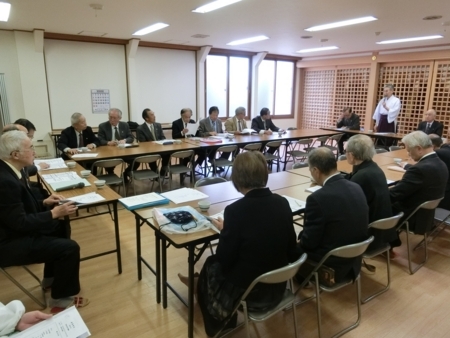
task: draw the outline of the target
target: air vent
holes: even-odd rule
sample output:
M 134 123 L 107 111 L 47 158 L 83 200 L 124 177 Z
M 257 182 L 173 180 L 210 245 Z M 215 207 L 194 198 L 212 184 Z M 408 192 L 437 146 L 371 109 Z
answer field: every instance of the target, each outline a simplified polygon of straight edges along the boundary
M 82 31 L 76 34 L 80 35 L 87 36 L 102 37 L 107 35 L 107 33 L 98 32 L 88 31 Z
M 422 19 L 424 20 L 435 20 L 440 19 L 443 17 L 440 15 L 429 15 L 431 16 L 427 16 Z
M 191 37 L 196 38 L 205 38 L 209 37 L 209 35 L 199 34 L 194 34 L 196 35 L 192 35 Z
M 312 36 L 301 36 L 301 39 L 308 39 L 312 38 Z

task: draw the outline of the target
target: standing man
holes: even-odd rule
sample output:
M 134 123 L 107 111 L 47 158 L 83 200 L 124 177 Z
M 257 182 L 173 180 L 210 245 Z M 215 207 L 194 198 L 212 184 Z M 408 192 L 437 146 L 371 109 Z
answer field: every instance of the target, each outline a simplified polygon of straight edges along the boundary
M 173 121 L 172 126 L 172 137 L 173 139 L 177 139 L 186 137 L 189 130 L 187 128 L 187 124 L 195 124 L 195 120 L 191 119 L 192 115 L 192 110 L 189 108 L 183 108 L 180 113 L 181 117 L 180 119 Z
M 352 108 L 350 107 L 346 107 L 345 109 L 344 107 L 342 114 L 340 118 L 337 122 L 337 128 L 341 128 L 349 130 L 360 130 L 360 117 L 356 114 L 352 112 Z M 341 138 L 338 143 L 339 154 L 343 154 L 344 153 L 344 149 L 343 145 L 346 140 L 348 140 L 349 136 L 348 134 L 344 134 Z
M 161 124 L 155 122 L 156 118 L 155 113 L 151 109 L 147 108 L 142 111 L 142 118 L 146 121 L 141 125 L 139 125 L 136 131 L 137 133 L 137 138 L 139 142 L 144 142 L 164 140 L 165 138 L 161 125 Z M 161 155 L 162 160 L 160 176 L 164 177 L 165 175 L 170 155 L 166 154 Z M 155 162 L 150 163 L 150 167 L 154 172 L 158 173 L 158 169 Z
M 60 137 L 58 141 L 58 147 L 63 153 L 62 157 L 66 160 L 70 159 L 66 154 L 77 154 L 79 148 L 86 147 L 89 149 L 94 149 L 100 145 L 100 141 L 95 135 L 91 127 L 87 126 L 86 119 L 82 114 L 77 112 L 71 115 L 71 126 L 62 131 Z
M 245 122 L 246 109 L 243 107 L 237 107 L 235 111 L 235 116 L 226 120 L 225 125 L 225 131 L 231 134 L 241 134 L 241 132 L 245 129 L 247 129 L 246 120 Z
M 373 118 L 375 120 L 375 124 L 374 131 L 382 133 L 396 133 L 397 119 L 399 113 L 401 108 L 401 103 L 399 99 L 393 95 L 394 90 L 394 86 L 391 84 L 386 84 L 384 87 L 384 97 L 380 101 L 377 106 L 374 113 Z M 388 147 L 393 144 L 393 139 L 389 138 L 390 139 L 385 139 L 384 145 Z
M 420 122 L 417 128 L 417 130 L 425 132 L 427 135 L 434 134 L 439 135 L 437 136 L 442 137 L 444 125 L 440 122 L 435 120 L 436 116 L 436 111 L 432 109 L 429 109 L 425 114 L 425 121 Z
M 251 128 L 260 134 L 265 134 L 270 135 L 274 132 L 284 131 L 284 130 L 277 127 L 274 124 L 270 118 L 270 110 L 267 108 L 262 108 L 260 112 L 260 116 L 258 116 L 252 119 L 252 123 Z
M 100 145 L 116 146 L 118 144 L 133 143 L 133 137 L 129 128 L 128 124 L 125 122 L 121 122 L 122 114 L 121 110 L 115 108 L 111 108 L 108 113 L 108 121 L 100 124 L 98 128 L 98 138 L 100 141 Z M 130 175 L 132 159 L 125 161 L 129 164 L 124 172 L 124 175 L 126 182 L 130 182 Z M 105 168 L 109 175 L 114 173 L 114 167 L 109 168 Z

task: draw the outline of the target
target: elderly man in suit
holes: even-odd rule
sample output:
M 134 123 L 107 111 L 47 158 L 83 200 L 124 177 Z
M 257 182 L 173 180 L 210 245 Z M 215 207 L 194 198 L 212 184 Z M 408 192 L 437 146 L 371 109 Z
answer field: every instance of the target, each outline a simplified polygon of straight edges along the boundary
M 108 121 L 100 124 L 98 132 L 98 138 L 100 141 L 100 145 L 117 146 L 118 144 L 133 143 L 134 138 L 127 123 L 125 122 L 121 122 L 122 114 L 121 110 L 115 108 L 111 108 L 108 113 Z M 124 172 L 124 176 L 127 183 L 130 181 L 131 164 L 133 160 L 131 159 L 125 161 L 129 164 Z M 106 168 L 108 174 L 114 174 L 114 167 L 110 168 Z
M 350 107 L 345 107 L 340 118 L 337 122 L 336 126 L 338 127 L 336 128 L 342 128 L 350 130 L 360 130 L 360 117 L 356 114 L 352 112 L 352 108 Z M 349 139 L 349 135 L 348 134 L 344 134 L 341 138 L 338 143 L 338 149 L 340 154 L 344 154 L 344 142 L 348 140 Z
M 312 150 L 308 157 L 309 169 L 313 178 L 322 188 L 307 197 L 305 211 L 305 219 L 303 230 L 299 235 L 299 242 L 297 247 L 300 253 L 306 252 L 309 259 L 318 262 L 331 250 L 342 246 L 360 242 L 368 238 L 368 219 L 369 211 L 364 192 L 358 184 L 347 180 L 338 172 L 335 157 L 329 149 L 323 147 Z M 324 264 L 335 270 L 335 282 L 339 282 L 346 277 L 356 278 L 360 272 L 361 264 L 361 257 L 350 259 L 331 257 Z M 306 271 L 300 268 L 300 275 L 305 277 Z
M 270 135 L 274 132 L 282 131 L 284 130 L 277 127 L 276 127 L 270 118 L 270 110 L 267 108 L 262 108 L 260 112 L 260 116 L 258 116 L 252 119 L 252 121 L 251 128 L 260 134 L 265 134 Z
M 58 147 L 63 153 L 62 157 L 66 160 L 70 158 L 66 154 L 76 154 L 79 152 L 79 148 L 86 147 L 89 149 L 93 149 L 100 146 L 100 141 L 95 135 L 91 127 L 87 126 L 86 119 L 81 113 L 75 112 L 71 117 L 71 126 L 63 130 L 60 137 L 58 141 Z
M 450 176 L 450 144 L 443 144 L 443 141 L 441 137 L 435 134 L 430 134 L 429 137 L 432 143 L 433 148 L 437 155 L 446 165 Z M 450 179 L 449 179 L 446 186 L 444 199 L 441 201 L 438 207 L 448 210 L 450 210 Z
M 246 120 L 245 122 L 246 109 L 243 107 L 237 107 L 235 111 L 235 116 L 226 120 L 225 124 L 225 128 L 226 132 L 233 134 L 239 134 L 243 131 L 241 130 L 247 129 Z
M 183 108 L 180 113 L 181 117 L 180 119 L 173 121 L 172 126 L 172 138 L 175 139 L 183 138 L 190 135 L 187 134 L 189 130 L 187 128 L 187 124 L 195 124 L 195 120 L 191 119 L 192 115 L 192 110 L 189 108 Z
M 33 264 L 45 263 L 44 270 L 43 288 L 51 287 L 51 298 L 49 303 L 51 307 L 65 308 L 79 301 L 81 302 L 79 306 L 87 305 L 88 300 L 80 297 L 75 297 L 80 291 L 79 275 L 80 249 L 77 243 L 70 239 L 70 225 L 59 219 L 76 212 L 77 208 L 73 202 L 58 204 L 64 198 L 59 195 L 52 195 L 44 200 L 37 200 L 32 193 L 24 177 L 24 168 L 32 164 L 35 156 L 34 149 L 30 140 L 24 132 L 15 130 L 2 134 L 0 141 L 0 203 L 0 266 L 4 267 Z
M 142 117 L 145 121 L 142 125 L 138 126 L 137 131 L 137 138 L 139 142 L 144 142 L 164 140 L 165 138 L 161 125 L 161 124 L 155 122 L 156 118 L 155 113 L 151 109 L 147 108 L 142 111 Z M 165 177 L 166 170 L 170 156 L 166 154 L 161 155 L 162 161 L 162 167 L 160 173 L 161 176 Z M 158 172 L 158 169 L 155 162 L 150 163 L 150 167 L 153 171 Z
M 394 213 L 404 212 L 406 219 L 418 206 L 427 201 L 434 200 L 444 197 L 449 173 L 445 163 L 438 156 L 433 149 L 432 143 L 428 135 L 421 131 L 415 131 L 403 137 L 402 141 L 412 160 L 418 162 L 413 165 L 405 163 L 398 164 L 407 170 L 403 177 L 394 187 L 390 189 L 390 196 Z M 422 234 L 428 231 L 434 216 L 434 210 L 419 210 L 414 217 L 409 220 L 410 229 L 418 234 Z M 393 247 L 402 245 L 399 238 L 390 244 Z
M 429 109 L 425 114 L 425 121 L 420 122 L 417 128 L 417 130 L 422 131 L 429 135 L 430 134 L 435 134 L 441 137 L 442 137 L 444 125 L 440 122 L 435 120 L 436 116 L 436 111 L 433 109 Z

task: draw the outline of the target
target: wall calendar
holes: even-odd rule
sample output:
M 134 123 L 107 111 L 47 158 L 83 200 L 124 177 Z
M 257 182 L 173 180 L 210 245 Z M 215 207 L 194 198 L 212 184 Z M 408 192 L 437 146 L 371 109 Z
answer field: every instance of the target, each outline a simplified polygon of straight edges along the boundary
M 92 112 L 95 113 L 106 113 L 109 111 L 110 107 L 110 94 L 108 89 L 92 89 L 91 92 L 92 108 Z

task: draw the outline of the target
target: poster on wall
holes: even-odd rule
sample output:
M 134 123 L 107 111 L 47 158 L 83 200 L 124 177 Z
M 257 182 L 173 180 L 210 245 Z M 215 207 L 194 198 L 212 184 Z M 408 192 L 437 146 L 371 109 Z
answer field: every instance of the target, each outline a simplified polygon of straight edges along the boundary
M 97 113 L 106 113 L 109 111 L 110 107 L 110 94 L 108 89 L 92 89 L 91 92 L 92 107 L 92 111 L 94 114 Z

